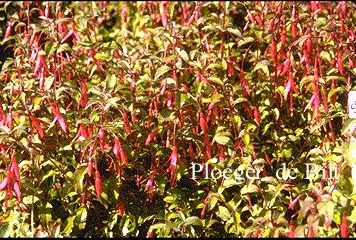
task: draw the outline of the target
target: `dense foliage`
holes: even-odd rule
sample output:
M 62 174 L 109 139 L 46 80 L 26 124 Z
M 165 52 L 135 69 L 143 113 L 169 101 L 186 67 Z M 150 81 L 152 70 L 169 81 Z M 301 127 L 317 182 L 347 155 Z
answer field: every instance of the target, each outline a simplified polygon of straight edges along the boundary
M 352 2 L 221 2 L 81 2 L 1 1 L 0 6 L 1 63 L 0 86 L 0 204 L 0 237 L 50 236 L 55 237 L 111 237 L 128 236 L 153 237 L 288 237 L 338 237 L 355 236 L 356 204 L 349 167 L 343 167 L 343 143 L 352 136 L 341 129 L 347 117 L 347 93 L 354 88 L 356 79 L 355 56 L 356 4 Z M 222 169 L 232 169 L 245 174 L 239 179 L 223 177 Z M 202 170 L 192 178 L 193 168 Z M 310 166 L 318 167 L 318 171 L 310 170 Z

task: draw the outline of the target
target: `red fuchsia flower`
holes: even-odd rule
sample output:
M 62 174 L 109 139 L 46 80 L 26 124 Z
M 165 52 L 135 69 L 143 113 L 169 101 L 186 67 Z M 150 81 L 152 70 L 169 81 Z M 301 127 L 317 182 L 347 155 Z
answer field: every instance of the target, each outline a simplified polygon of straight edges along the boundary
M 127 157 L 125 151 L 124 151 L 118 138 L 115 134 L 114 136 L 114 141 L 113 152 L 118 161 L 122 161 L 125 165 L 128 164 Z
M 170 176 L 170 185 L 173 187 L 176 183 L 177 164 L 178 158 L 177 147 L 175 146 L 173 146 L 171 155 L 169 159 L 170 161 L 170 165 L 168 169 L 171 175 Z
M 18 203 L 21 203 L 22 200 L 20 186 L 20 174 L 16 160 L 15 156 L 13 151 L 11 158 L 11 166 L 9 171 L 8 169 L 6 176 L 2 182 L 0 184 L 0 191 L 1 191 L 6 188 L 5 205 L 6 208 L 7 206 L 7 200 L 12 197 L 14 190 L 17 200 Z
M 55 116 L 55 120 L 53 121 L 58 121 L 60 125 L 60 126 L 65 134 L 69 133 L 68 132 L 68 127 L 66 122 L 59 110 L 57 106 L 54 103 L 50 102 L 49 101 L 51 108 L 52 112 Z

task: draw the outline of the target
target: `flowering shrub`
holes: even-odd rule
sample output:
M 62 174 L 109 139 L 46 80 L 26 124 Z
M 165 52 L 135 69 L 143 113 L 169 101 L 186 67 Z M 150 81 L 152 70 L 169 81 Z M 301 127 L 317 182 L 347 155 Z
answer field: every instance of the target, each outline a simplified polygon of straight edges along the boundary
M 155 237 L 342 237 L 355 236 L 355 200 L 350 168 L 343 168 L 343 143 L 348 140 L 342 126 L 347 118 L 347 93 L 355 87 L 355 4 L 351 2 L 60 2 L 4 2 L 0 2 L 2 47 L 0 85 L 0 180 L 0 201 L 2 205 L 0 236 L 7 237 L 48 236 L 53 237 Z M 193 167 L 197 167 L 193 178 Z

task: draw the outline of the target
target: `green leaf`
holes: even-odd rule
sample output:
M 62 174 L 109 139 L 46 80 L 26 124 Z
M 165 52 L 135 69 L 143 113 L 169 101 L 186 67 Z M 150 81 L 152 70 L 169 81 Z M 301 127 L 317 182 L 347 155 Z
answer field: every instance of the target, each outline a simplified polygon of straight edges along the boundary
M 108 60 L 110 56 L 108 53 L 104 52 L 99 52 L 95 54 L 94 58 L 100 60 Z
M 56 48 L 57 45 L 52 42 L 47 42 L 45 46 L 45 49 L 46 55 L 49 55 L 55 52 Z
M 8 222 L 3 222 L 0 226 L 0 237 L 5 238 L 11 237 L 10 236 L 12 228 L 11 224 Z
M 201 220 L 197 217 L 196 216 L 192 216 L 187 218 L 186 218 L 183 223 L 184 226 L 194 225 L 199 226 L 203 225 L 202 224 Z
M 324 199 L 320 202 L 319 202 L 317 206 L 318 212 L 321 215 L 325 215 L 327 214 L 330 219 L 333 219 L 334 217 L 334 212 L 336 205 L 336 203 L 328 199 Z
M 255 41 L 255 38 L 251 37 L 244 37 L 246 38 L 242 38 L 242 39 L 238 41 L 238 46 L 240 47 L 248 43 Z
M 347 136 L 349 134 L 350 130 L 356 123 L 356 119 L 351 118 L 347 118 L 344 122 L 341 132 L 342 135 Z
M 187 63 L 189 63 L 190 59 L 189 60 L 189 56 L 185 50 L 182 50 L 178 48 L 176 48 L 176 50 L 178 54 L 183 60 L 184 61 Z
M 74 176 L 75 181 L 74 188 L 80 193 L 82 193 L 84 188 L 83 184 L 84 182 L 84 177 L 87 172 L 87 167 L 85 166 L 81 166 L 75 171 Z
M 268 60 L 263 60 L 259 62 L 258 62 L 255 66 L 253 70 L 254 72 L 258 70 L 258 69 L 262 69 L 263 72 L 268 76 L 269 76 L 269 70 L 268 68 L 269 64 Z
M 154 80 L 158 80 L 160 77 L 166 73 L 171 70 L 171 67 L 166 65 L 162 65 L 164 66 L 159 67 L 156 72 L 154 78 Z
M 241 195 L 244 195 L 248 193 L 252 193 L 259 192 L 259 190 L 257 186 L 253 184 L 249 184 L 251 185 L 245 185 L 241 190 Z
M 112 75 L 107 76 L 106 81 L 106 88 L 110 90 L 114 89 L 115 86 L 117 82 L 117 79 L 115 74 L 110 74 Z
M 207 78 L 209 79 L 208 80 L 218 84 L 221 85 L 223 85 L 223 82 L 220 78 L 211 76 Z
M 176 200 L 176 198 L 172 196 L 168 196 L 163 199 L 165 202 L 171 203 L 174 203 Z
M 162 119 L 159 119 L 159 122 L 163 122 L 171 118 L 173 115 L 175 111 L 175 110 L 170 109 L 166 108 L 164 109 L 161 111 L 160 110 L 159 117 Z
M 61 173 L 57 170 L 53 170 L 53 169 L 51 170 L 46 174 L 42 177 L 41 183 L 47 179 L 48 178 L 52 176 L 54 176 L 59 174 Z
M 53 83 L 55 78 L 53 77 L 55 76 L 49 76 L 48 78 L 47 76 L 44 82 L 44 87 L 46 91 L 47 89 L 47 91 L 51 89 Z
M 69 234 L 72 232 L 74 225 L 74 221 L 76 217 L 75 214 L 74 216 L 70 216 L 66 219 L 67 223 L 66 226 L 63 231 L 64 233 Z
M 219 206 L 217 211 L 216 214 L 219 217 L 224 221 L 226 221 L 230 220 L 232 216 L 231 215 L 231 214 L 228 209 L 224 206 Z
M 240 38 L 242 38 L 243 37 L 240 31 L 236 28 L 227 28 L 227 30 L 230 34 L 231 33 L 236 36 Z
M 215 141 L 220 144 L 223 145 L 229 146 L 233 146 L 233 144 L 229 136 L 227 136 L 224 134 L 220 132 L 218 133 L 214 136 L 213 141 Z
M 81 207 L 80 207 L 77 212 L 75 220 L 76 225 L 80 228 L 78 229 L 84 229 L 86 224 L 87 216 L 87 210 L 85 206 Z

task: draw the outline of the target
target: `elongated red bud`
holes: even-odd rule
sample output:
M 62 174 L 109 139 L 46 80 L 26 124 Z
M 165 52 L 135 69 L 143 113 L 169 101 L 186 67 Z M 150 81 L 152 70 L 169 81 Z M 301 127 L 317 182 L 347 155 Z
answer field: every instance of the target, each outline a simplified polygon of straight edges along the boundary
M 99 133 L 98 133 L 100 148 L 103 149 L 105 148 L 105 131 L 103 126 L 100 126 Z
M 255 21 L 255 19 L 251 12 L 248 10 L 247 11 L 248 17 L 251 23 L 254 23 Z
M 118 161 L 122 161 L 124 164 L 128 164 L 127 158 L 126 154 L 121 145 L 120 141 L 116 135 L 114 137 L 114 142 L 113 151 Z
M 297 24 L 296 11 L 296 7 L 295 3 L 293 4 L 292 17 L 293 17 L 292 22 L 291 29 L 292 33 L 292 37 L 295 38 L 296 38 L 297 34 Z
M 257 124 L 259 125 L 260 123 L 260 114 L 258 109 L 255 105 L 253 108 L 254 118 Z
M 125 132 L 126 131 L 129 133 L 131 133 L 131 129 L 127 114 L 125 110 L 123 110 L 122 114 L 124 125 Z
M 11 155 L 11 167 L 12 171 L 14 174 L 16 178 L 16 181 L 20 182 L 20 174 L 17 162 L 15 157 L 15 153 L 14 151 Z
M 292 224 L 294 223 L 290 223 L 289 227 L 289 231 L 288 236 L 290 238 L 294 238 L 295 236 L 295 226 Z
M 293 200 L 290 199 L 290 202 L 288 206 L 288 209 L 294 210 L 295 205 L 298 201 L 300 199 L 300 195 L 299 195 Z
M 121 200 L 119 200 L 118 203 L 118 215 L 122 217 L 124 214 L 125 206 L 123 201 Z
M 21 196 L 21 192 L 19 184 L 20 183 L 16 181 L 13 186 L 16 196 L 18 202 L 19 204 L 22 200 Z
M 325 214 L 324 218 L 324 222 L 327 229 L 329 229 L 331 226 L 331 221 L 328 215 L 329 214 Z
M 219 161 L 222 162 L 225 160 L 225 149 L 223 145 L 217 144 L 218 151 Z
M 96 168 L 95 175 L 95 188 L 97 196 L 100 196 L 102 192 L 102 182 L 100 174 L 98 170 Z
M 245 75 L 243 69 L 241 69 L 240 72 L 240 86 L 244 88 L 245 90 L 247 95 L 250 96 L 250 90 L 247 80 L 246 81 Z
M 341 233 L 341 237 L 345 238 L 348 237 L 348 227 L 346 214 L 346 210 L 344 208 L 342 217 L 341 230 L 340 228 Z
M 273 38 L 271 45 L 271 56 L 274 62 L 275 64 L 277 60 L 277 48 L 275 40 Z
M 306 50 L 309 57 L 310 56 L 312 48 L 311 36 L 310 38 L 310 36 L 308 37 L 307 38 L 305 42 L 306 46 Z
M 89 178 L 90 177 L 92 176 L 93 165 L 92 162 L 92 158 L 90 156 L 87 168 Z
M 157 133 L 157 129 L 154 129 L 147 137 L 145 143 L 145 145 L 148 145 L 152 140 L 153 142 L 156 137 Z
M 343 75 L 344 73 L 343 62 L 342 57 L 342 53 L 340 49 L 338 49 L 337 54 L 337 63 L 338 69 L 340 74 Z
M 12 28 L 12 23 L 9 23 L 6 30 L 4 38 L 5 39 L 9 38 L 11 36 Z
M 310 226 L 309 225 L 308 230 L 307 237 L 309 238 L 313 238 L 314 237 L 314 233 L 312 227 Z
M 161 3 L 160 6 L 161 22 L 162 20 L 163 27 L 166 27 L 167 25 L 168 9 L 168 5 L 165 3 Z
M 199 122 L 201 129 L 204 133 L 207 132 L 206 120 L 205 119 L 204 115 L 200 110 L 199 113 Z
M 121 19 L 123 23 L 126 23 L 127 21 L 127 7 L 126 3 L 123 2 L 122 6 L 121 7 Z

